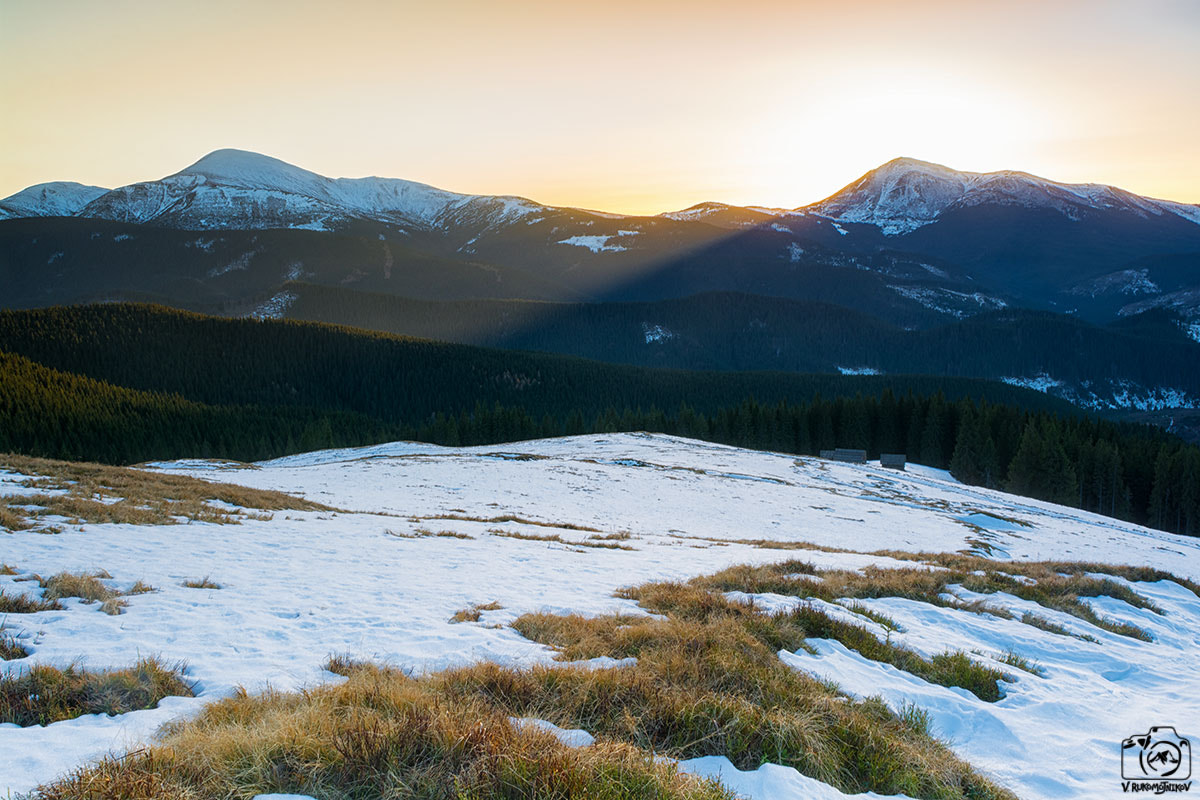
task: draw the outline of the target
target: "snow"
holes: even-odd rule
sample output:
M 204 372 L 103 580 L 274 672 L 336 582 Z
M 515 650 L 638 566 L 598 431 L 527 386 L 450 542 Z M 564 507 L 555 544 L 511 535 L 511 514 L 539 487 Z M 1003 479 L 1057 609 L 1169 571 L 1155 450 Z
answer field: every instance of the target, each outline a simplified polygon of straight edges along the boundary
M 1116 293 L 1134 296 L 1145 294 L 1159 294 L 1162 289 L 1148 277 L 1149 269 L 1123 270 L 1107 274 L 1080 284 L 1068 290 L 1067 294 L 1076 295 L 1085 295 L 1093 298 L 1099 295 Z
M 800 245 L 795 242 L 790 242 L 788 248 L 788 257 L 790 262 L 797 263 L 801 261 L 805 251 Z
M 612 240 L 636 235 L 638 231 L 620 230 L 615 234 L 583 235 L 572 236 L 556 243 L 560 244 L 587 248 L 594 253 L 607 252 L 620 252 L 630 249 L 620 244 L 611 244 Z
M 682 210 L 662 213 L 658 216 L 677 221 L 694 221 L 730 210 L 731 206 L 716 202 L 704 202 Z
M 877 375 L 882 374 L 881 371 L 875 368 L 863 366 L 855 367 L 837 366 L 836 369 L 843 375 Z
M 701 777 L 719 780 L 742 797 L 768 800 L 845 800 L 852 798 L 867 800 L 886 797 L 905 800 L 907 795 L 882 795 L 872 792 L 848 795 L 829 785 L 803 775 L 793 768 L 774 764 L 765 764 L 754 770 L 743 771 L 738 769 L 724 756 L 707 756 L 678 762 L 679 771 Z
M 1167 408 L 1200 408 L 1200 399 L 1184 390 L 1171 387 L 1145 387 L 1123 379 L 1094 382 L 1085 380 L 1077 385 L 1069 385 L 1046 374 L 1030 377 L 1004 377 L 1000 379 L 1005 383 L 1051 394 L 1081 407 L 1096 410 L 1122 409 L 1159 410 Z
M 1001 299 L 978 292 L 962 292 L 939 287 L 900 285 L 889 285 L 889 288 L 902 296 L 915 301 L 932 310 L 953 316 L 960 319 L 980 311 L 1004 309 L 1008 304 Z
M 981 536 L 1014 560 L 1048 558 L 1151 565 L 1193 579 L 1200 578 L 1200 542 L 1067 508 L 955 483 L 944 472 L 910 464 L 907 472 L 751 451 L 660 435 L 614 433 L 461 449 L 406 442 L 307 453 L 252 465 L 195 459 L 154 465 L 155 469 L 294 493 L 347 511 L 282 513 L 236 525 L 197 523 L 167 526 L 62 523 L 58 535 L 18 532 L 4 537 L 3 559 L 24 574 L 106 569 L 120 585 L 142 579 L 159 591 L 129 597 L 126 613 L 113 617 L 70 600 L 63 610 L 9 616 L 3 621 L 33 655 L 0 665 L 8 673 L 35 663 L 65 665 L 82 657 L 88 667 L 127 666 L 138 652 L 186 662 L 199 697 L 165 699 L 158 708 L 110 718 L 88 717 L 32 728 L 0 725 L 0 791 L 23 792 L 101 754 L 126 751 L 147 741 L 158 726 L 244 687 L 292 690 L 336 679 L 323 668 L 329 653 L 344 653 L 418 673 L 484 660 L 510 665 L 554 664 L 552 651 L 498 625 L 526 612 L 646 614 L 632 602 L 612 597 L 615 588 L 651 580 L 679 580 L 741 563 L 762 564 L 799 556 L 819 569 L 897 565 L 877 550 L 954 552 Z M 1200 678 L 1190 666 L 1200 645 L 1200 601 L 1172 583 L 1136 585 L 1168 613 L 1161 618 L 1103 598 L 1094 602 L 1100 614 L 1135 621 L 1155 634 L 1152 644 L 1115 636 L 1048 609 L 1037 613 L 1098 638 L 1098 644 L 1057 636 L 1018 623 L 894 598 L 863 601 L 903 625 L 900 641 L 926 654 L 950 647 L 982 650 L 989 659 L 1011 647 L 1046 667 L 1046 678 L 1020 673 L 996 705 L 916 680 L 819 641 L 817 655 L 781 654 L 793 666 L 833 677 L 851 694 L 882 694 L 888 703 L 921 702 L 958 753 L 1026 798 L 1094 797 L 1111 790 L 1120 774 L 1117 742 L 1153 724 L 1177 724 L 1182 734 L 1200 715 Z M 717 770 L 749 798 L 842 797 L 825 785 L 773 764 L 736 775 L 714 757 L 680 764 L 689 771 Z M 578 547 L 592 532 L 543 526 L 557 523 L 630 533 L 627 551 Z M 802 540 L 855 552 L 777 551 L 737 543 L 744 539 Z M 472 624 L 448 621 L 460 609 L 493 601 L 503 606 Z M 566 543 L 519 540 L 496 535 L 492 530 L 559 535 Z M 472 538 L 404 537 L 420 528 L 469 534 Z M 24 476 L 0 472 L 0 494 L 16 493 Z M 0 576 L 0 590 L 39 591 L 16 576 Z M 183 580 L 208 576 L 221 590 L 185 589 Z M 793 598 L 754 596 L 754 603 L 794 603 Z M 531 522 L 470 521 L 509 515 Z M 1016 597 L 994 596 L 988 601 L 1021 606 Z
M 283 290 L 264 301 L 253 310 L 249 315 L 252 319 L 280 319 L 284 317 L 291 306 L 299 299 L 299 295 L 289 290 Z
M 1001 381 L 1007 384 L 1011 385 L 1035 390 L 1040 392 L 1047 393 L 1052 389 L 1062 386 L 1062 381 L 1051 377 L 1045 373 L 1040 375 L 1029 377 L 1001 377 Z
M 596 739 L 588 732 L 578 729 L 564 729 L 544 720 L 532 718 L 511 718 L 512 723 L 519 728 L 527 728 L 545 731 L 552 734 L 568 747 L 584 747 L 591 746 Z
M 651 325 L 644 322 L 642 326 L 646 345 L 669 340 L 675 338 L 676 334 L 668 329 L 660 325 Z

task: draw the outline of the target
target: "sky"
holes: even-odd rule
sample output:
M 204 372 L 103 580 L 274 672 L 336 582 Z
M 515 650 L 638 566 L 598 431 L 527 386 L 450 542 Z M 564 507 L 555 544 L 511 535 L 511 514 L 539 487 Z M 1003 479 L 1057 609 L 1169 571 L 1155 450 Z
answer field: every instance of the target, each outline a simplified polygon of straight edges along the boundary
M 1109 183 L 1148 196 L 1198 203 L 1200 193 L 1200 0 L 858 0 L 691 0 L 509 0 L 309 2 L 305 0 L 0 0 L 0 198 L 40 181 L 67 180 L 112 187 L 175 173 L 214 149 L 233 147 L 261 152 L 331 177 L 376 175 L 417 180 L 459 192 L 521 195 L 544 203 L 632 213 L 659 213 L 708 200 L 789 208 L 820 200 L 892 157 L 910 156 L 973 172 L 1015 168 L 1060 181 Z

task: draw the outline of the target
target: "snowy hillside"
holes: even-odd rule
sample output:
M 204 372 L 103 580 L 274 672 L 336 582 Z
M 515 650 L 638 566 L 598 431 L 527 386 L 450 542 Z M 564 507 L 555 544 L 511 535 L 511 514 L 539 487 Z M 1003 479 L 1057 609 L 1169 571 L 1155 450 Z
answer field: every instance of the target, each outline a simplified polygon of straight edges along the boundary
M 1053 210 L 1074 220 L 1101 209 L 1127 212 L 1142 218 L 1173 215 L 1200 225 L 1200 206 L 1191 205 L 1142 197 L 1114 187 L 1096 184 L 1064 184 L 1016 171 L 985 173 L 964 172 L 910 158 L 898 158 L 868 173 L 836 194 L 803 210 L 842 221 L 875 225 L 886 235 L 906 234 L 935 221 L 949 210 L 989 204 Z
M 110 617 L 71 599 L 63 610 L 9 615 L 3 623 L 31 655 L 0 664 L 14 674 L 33 662 L 63 665 L 84 657 L 87 667 L 125 666 L 138 653 L 185 660 L 198 697 L 165 699 L 158 708 L 114 717 L 89 716 L 36 728 L 0 724 L 0 791 L 21 792 L 102 754 L 133 749 L 165 721 L 190 714 L 241 687 L 289 690 L 342 679 L 323 669 L 332 652 L 421 672 L 487 659 L 512 666 L 552 663 L 554 652 L 521 636 L 507 624 L 526 612 L 646 615 L 634 601 L 614 598 L 617 587 L 710 574 L 734 564 L 766 564 L 799 557 L 819 570 L 913 565 L 873 551 L 948 553 L 969 550 L 1016 562 L 1047 559 L 1153 566 L 1193 580 L 1200 579 L 1200 543 L 1071 509 L 957 484 L 942 472 L 915 466 L 900 472 L 739 449 L 657 435 L 619 433 L 460 449 L 405 443 L 294 456 L 254 465 L 198 461 L 158 464 L 154 469 L 295 494 L 345 511 L 280 512 L 235 524 L 138 525 L 57 522 L 59 534 L 6 533 L 0 561 L 15 567 L 0 583 L 7 593 L 39 594 L 30 574 L 105 569 L 119 589 L 144 580 L 158 591 L 129 597 L 125 614 Z M 854 612 L 824 603 L 924 655 L 952 648 L 989 664 L 1014 651 L 1040 666 L 1040 675 L 1012 669 L 999 702 L 985 702 L 966 690 L 935 685 L 828 640 L 809 640 L 813 651 L 779 652 L 789 666 L 836 682 L 851 697 L 878 695 L 894 710 L 913 704 L 928 711 L 933 731 L 980 772 L 1024 798 L 1112 797 L 1119 789 L 1121 739 L 1156 725 L 1177 725 L 1186 736 L 1200 719 L 1200 681 L 1193 667 L 1200 644 L 1200 598 L 1176 583 L 1112 579 L 1155 603 L 1161 614 L 1104 595 L 1086 601 L 1102 617 L 1141 626 L 1154 641 L 1139 641 L 1010 594 L 980 596 L 953 588 L 964 602 L 980 599 L 1015 612 L 1015 618 L 893 597 L 863 600 L 865 608 L 896 620 L 899 630 L 888 632 Z M 684 770 L 719 776 L 747 798 L 779 800 L 844 795 L 785 766 L 740 774 L 718 755 L 683 763 Z M 25 476 L 0 472 L 0 494 L 30 494 Z M 756 595 L 760 608 L 792 607 L 805 601 L 782 595 Z M 1031 611 L 1063 628 L 1058 634 L 1019 621 Z M 450 622 L 461 609 L 491 603 L 473 622 Z M 206 576 L 221 588 L 185 588 L 182 582 Z M 772 543 L 811 542 L 813 549 L 780 551 Z

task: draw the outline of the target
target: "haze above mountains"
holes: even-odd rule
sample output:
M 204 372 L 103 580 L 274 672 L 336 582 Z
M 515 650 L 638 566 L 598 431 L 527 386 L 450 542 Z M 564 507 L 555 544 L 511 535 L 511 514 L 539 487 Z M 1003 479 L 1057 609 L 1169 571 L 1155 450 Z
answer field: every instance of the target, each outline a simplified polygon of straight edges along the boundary
M 1200 406 L 1200 380 L 1186 366 L 1200 361 L 1200 232 L 1200 206 L 1146 198 L 1110 186 L 1062 184 L 1020 172 L 970 173 L 911 159 L 891 160 L 823 201 L 792 210 L 708 203 L 651 217 L 547 206 L 521 197 L 458 194 L 411 181 L 383 178 L 331 179 L 261 154 L 219 149 L 172 176 L 110 190 L 67 182 L 39 184 L 0 201 L 1 307 L 16 308 L 99 301 L 144 300 L 206 312 L 313 319 L 486 345 L 550 350 L 631 363 L 727 369 L 858 370 L 972 375 L 1025 383 L 1094 408 Z M 1059 346 L 1028 341 L 1034 328 Z M 1104 357 L 1124 358 L 1105 370 Z

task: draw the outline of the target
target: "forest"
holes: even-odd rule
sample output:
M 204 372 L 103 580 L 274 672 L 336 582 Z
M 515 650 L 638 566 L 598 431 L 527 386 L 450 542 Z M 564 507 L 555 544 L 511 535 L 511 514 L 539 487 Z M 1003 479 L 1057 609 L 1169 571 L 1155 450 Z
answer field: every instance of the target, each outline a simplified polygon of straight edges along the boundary
M 145 305 L 111 305 L 0 312 L 0 451 L 122 464 L 183 457 L 207 457 L 254 461 L 318 448 L 356 446 L 403 438 L 449 445 L 480 445 L 551 436 L 642 430 L 808 456 L 835 446 L 905 454 L 914 462 L 946 469 L 965 483 L 1002 489 L 1184 534 L 1200 535 L 1200 449 L 1153 427 L 1107 422 L 1035 392 L 986 381 L 922 376 L 849 376 L 667 370 L 605 364 L 570 357 L 445 344 L 310 323 L 221 319 Z

